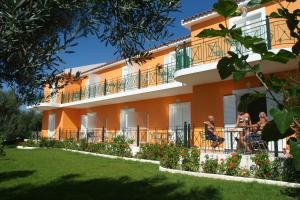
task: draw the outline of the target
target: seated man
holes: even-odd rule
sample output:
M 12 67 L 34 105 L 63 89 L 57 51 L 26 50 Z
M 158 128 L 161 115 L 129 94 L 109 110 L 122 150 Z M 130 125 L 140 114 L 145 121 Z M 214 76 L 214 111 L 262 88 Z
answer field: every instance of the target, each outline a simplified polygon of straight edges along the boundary
M 205 136 L 206 140 L 210 140 L 213 141 L 213 142 L 211 146 L 214 148 L 220 145 L 220 144 L 224 142 L 224 138 L 217 136 L 215 128 L 215 122 L 214 117 L 210 115 L 209 117 L 208 115 L 208 121 L 206 121 L 204 122 L 205 128 Z

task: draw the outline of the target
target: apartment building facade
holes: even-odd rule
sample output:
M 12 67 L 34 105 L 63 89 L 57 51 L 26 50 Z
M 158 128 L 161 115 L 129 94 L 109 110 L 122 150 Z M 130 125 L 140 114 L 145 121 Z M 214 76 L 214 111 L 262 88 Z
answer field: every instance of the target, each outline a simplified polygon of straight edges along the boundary
M 220 130 L 225 127 L 231 127 L 235 126 L 240 100 L 243 95 L 257 91 L 264 92 L 264 88 L 259 83 L 255 77 L 250 75 L 238 83 L 229 78 L 221 81 L 217 68 L 217 62 L 222 56 L 226 55 L 228 50 L 235 51 L 239 50 L 249 53 L 249 62 L 254 63 L 261 61 L 259 56 L 222 38 L 201 39 L 195 36 L 205 28 L 216 28 L 221 23 L 225 24 L 224 19 L 211 10 L 182 20 L 182 26 L 190 31 L 190 36 L 178 39 L 149 50 L 154 58 L 142 64 L 129 63 L 126 59 L 109 63 L 82 67 L 80 81 L 69 85 L 54 95 L 49 95 L 51 92 L 49 88 L 45 88 L 46 101 L 37 106 L 43 113 L 42 137 L 59 138 L 68 138 L 67 134 L 60 134 L 65 130 L 95 130 L 118 133 L 123 131 L 137 128 L 147 136 L 139 135 L 144 142 L 154 142 L 157 136 L 151 139 L 149 133 L 159 130 L 164 130 L 168 132 L 175 132 L 180 127 L 193 127 L 194 136 L 199 133 L 208 115 L 213 115 Z M 278 8 L 277 4 L 270 3 L 255 9 L 246 8 L 247 1 L 240 1 L 239 6 L 243 12 L 242 16 L 232 18 L 225 22 L 231 26 L 235 25 L 242 28 L 244 34 L 265 38 L 271 51 L 276 52 L 282 48 L 290 49 L 295 40 L 290 37 L 285 21 L 266 17 Z M 282 75 L 296 71 L 299 57 L 287 64 L 282 64 L 266 61 L 261 62 L 262 70 L 266 74 L 276 73 Z M 270 120 L 269 110 L 276 105 L 267 95 L 253 103 L 248 109 L 253 122 L 258 121 L 258 113 L 262 111 L 267 113 Z M 289 9 L 300 7 L 299 2 Z M 275 94 L 279 99 L 283 99 L 280 95 Z M 284 140 L 280 148 L 285 146 Z M 100 132 L 98 140 L 101 140 Z M 199 145 L 202 143 L 193 141 Z M 229 138 L 225 136 L 225 141 Z

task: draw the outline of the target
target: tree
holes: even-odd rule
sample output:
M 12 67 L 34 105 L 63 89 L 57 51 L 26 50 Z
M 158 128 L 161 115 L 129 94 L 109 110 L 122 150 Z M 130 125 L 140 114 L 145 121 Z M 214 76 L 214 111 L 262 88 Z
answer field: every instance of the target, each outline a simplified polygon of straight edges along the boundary
M 228 27 L 227 23 L 218 25 L 220 29 L 205 29 L 197 36 L 201 38 L 222 37 L 235 46 L 235 51 L 228 51 L 228 55 L 221 58 L 217 66 L 221 78 L 225 79 L 232 75 L 234 80 L 238 81 L 242 79 L 249 73 L 254 74 L 261 84 L 266 90 L 277 104 L 277 108 L 271 109 L 271 114 L 274 120 L 265 127 L 263 131 L 263 137 L 267 140 L 278 140 L 294 133 L 299 134 L 300 127 L 300 80 L 293 79 L 292 77 L 280 77 L 274 74 L 267 76 L 261 72 L 260 63 L 252 64 L 248 61 L 249 53 L 244 52 L 252 52 L 260 55 L 262 61 L 265 60 L 282 63 L 286 63 L 300 55 L 300 28 L 299 24 L 300 10 L 291 11 L 288 9 L 289 5 L 296 2 L 298 0 L 286 0 L 288 6 L 284 6 L 281 0 L 250 0 L 247 7 L 257 7 L 270 2 L 277 3 L 280 7 L 277 12 L 271 13 L 270 17 L 284 19 L 289 30 L 291 38 L 295 38 L 295 43 L 292 47 L 292 51 L 281 49 L 278 53 L 274 53 L 268 49 L 267 42 L 264 38 L 243 34 L 242 28 L 232 27 Z M 219 14 L 224 17 L 226 23 L 227 18 L 242 15 L 238 8 L 238 4 L 233 0 L 219 0 L 214 6 L 214 10 Z M 292 152 L 296 162 L 300 163 L 299 150 L 296 150 L 296 143 L 291 143 Z M 272 93 L 280 93 L 284 95 L 284 103 L 280 102 Z M 298 76 L 299 76 L 300 64 L 299 62 Z M 298 139 L 298 146 L 300 142 L 300 139 Z M 297 170 L 300 170 L 300 165 Z
M 71 53 L 70 48 L 76 45 L 76 38 L 87 36 L 91 34 L 96 35 L 101 42 L 105 42 L 115 47 L 118 55 L 123 58 L 141 58 L 137 61 L 142 61 L 150 55 L 147 53 L 143 53 L 145 44 L 148 41 L 165 39 L 170 35 L 167 28 L 174 20 L 169 14 L 179 9 L 179 0 L 62 0 L 0 0 L 0 86 L 7 85 L 12 88 L 23 102 L 33 102 L 40 99 L 36 97 L 41 97 L 41 91 L 46 84 L 57 89 L 64 87 L 71 80 L 78 78 L 79 73 L 74 77 L 69 74 L 67 75 L 59 73 L 63 70 L 58 66 L 64 61 L 58 54 L 62 52 Z
M 12 91 L 4 92 L 0 90 L 0 113 L 1 111 L 0 120 L 0 137 L 7 141 L 14 141 L 20 138 L 27 138 L 31 137 L 33 132 L 40 130 L 41 126 L 41 118 L 42 120 L 41 114 L 33 110 L 29 111 L 20 110 L 20 102 L 17 101 L 17 98 Z

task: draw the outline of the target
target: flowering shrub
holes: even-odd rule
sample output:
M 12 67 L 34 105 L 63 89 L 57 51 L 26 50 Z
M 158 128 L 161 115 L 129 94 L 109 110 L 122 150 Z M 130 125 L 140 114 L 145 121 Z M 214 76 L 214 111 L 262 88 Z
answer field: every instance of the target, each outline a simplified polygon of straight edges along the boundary
M 239 168 L 238 170 L 238 174 L 237 175 L 241 177 L 250 177 L 251 175 L 251 170 L 250 170 L 246 168 Z
M 54 146 L 54 144 L 58 141 L 52 140 L 54 139 L 41 138 L 39 142 L 39 146 L 38 144 L 39 147 L 44 147 L 49 148 Z
M 112 155 L 120 156 L 125 157 L 130 157 L 132 156 L 131 147 L 130 149 L 130 144 L 132 144 L 132 141 L 128 140 L 123 136 L 119 135 L 121 136 L 114 137 L 112 142 L 110 144 L 110 151 Z
M 3 141 L 2 137 L 0 137 L 0 156 L 5 156 L 6 154 L 4 150 L 4 139 Z
M 166 145 L 163 152 L 163 156 L 161 158 L 160 162 L 161 166 L 168 168 L 175 169 L 178 167 L 178 163 L 180 159 L 180 152 L 179 147 L 173 144 L 168 144 L 170 145 Z
M 28 140 L 27 140 L 21 143 L 20 144 L 20 145 L 28 147 L 38 147 L 39 145 L 39 143 L 35 140 L 30 140 L 32 139 Z
M 223 159 L 220 159 L 218 166 L 218 174 L 225 174 L 226 170 L 226 160 L 222 158 Z
M 271 174 L 271 166 L 268 154 L 264 152 L 262 152 L 255 154 L 251 159 L 255 164 L 256 166 L 254 170 L 254 173 L 255 177 L 262 178 L 270 178 Z
M 186 171 L 199 171 L 200 159 L 200 149 L 195 147 L 193 148 L 190 149 L 190 150 L 186 148 L 182 148 L 181 151 L 182 165 L 182 169 Z
M 77 142 L 73 140 L 65 140 L 61 142 L 62 144 L 62 148 L 68 149 L 79 150 L 80 148 L 78 142 Z
M 241 162 L 241 158 L 242 158 L 241 154 L 236 153 L 232 153 L 231 156 L 228 157 L 225 164 L 225 169 L 226 167 L 225 174 L 228 175 L 232 175 L 230 176 L 238 175 L 240 162 Z
M 142 144 L 138 153 L 137 152 L 137 157 L 143 159 L 156 160 L 160 160 L 163 154 L 164 150 L 164 148 L 168 145 L 164 144 Z
M 99 143 L 93 143 L 89 144 L 86 150 L 86 151 L 91 152 L 93 152 L 103 154 L 112 154 L 110 148 L 110 144 L 106 142 L 103 142 Z
M 204 161 L 201 163 L 202 169 L 204 173 L 209 173 L 216 174 L 218 171 L 218 159 L 213 158 L 209 158 L 209 156 L 207 155 L 205 155 L 205 161 Z

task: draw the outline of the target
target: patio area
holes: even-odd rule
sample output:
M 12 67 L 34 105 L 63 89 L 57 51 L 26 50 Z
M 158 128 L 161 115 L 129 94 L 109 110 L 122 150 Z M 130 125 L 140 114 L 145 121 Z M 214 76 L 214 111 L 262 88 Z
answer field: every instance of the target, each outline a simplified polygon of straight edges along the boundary
M 91 143 L 111 142 L 113 138 L 119 135 L 123 136 L 127 139 L 132 141 L 132 147 L 138 147 L 142 144 L 166 144 L 173 143 L 178 146 L 193 147 L 199 147 L 202 153 L 222 154 L 226 154 L 237 151 L 246 154 L 251 154 L 251 152 L 245 152 L 245 149 L 239 143 L 239 138 L 243 129 L 239 128 L 221 127 L 216 128 L 217 137 L 224 138 L 224 142 L 217 146 L 213 146 L 213 141 L 206 136 L 204 127 L 193 127 L 186 123 L 183 127 L 170 127 L 162 129 L 151 129 L 139 126 L 130 128 L 118 129 L 101 128 L 85 129 L 60 129 L 54 133 L 54 139 L 61 140 L 73 140 L 77 141 L 84 139 Z M 252 141 L 246 144 L 254 148 L 252 153 L 259 151 L 264 151 L 272 153 L 276 152 L 282 155 L 287 147 L 286 143 L 286 139 L 279 140 L 277 144 L 273 142 L 265 142 L 261 139 L 253 143 Z

